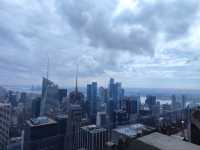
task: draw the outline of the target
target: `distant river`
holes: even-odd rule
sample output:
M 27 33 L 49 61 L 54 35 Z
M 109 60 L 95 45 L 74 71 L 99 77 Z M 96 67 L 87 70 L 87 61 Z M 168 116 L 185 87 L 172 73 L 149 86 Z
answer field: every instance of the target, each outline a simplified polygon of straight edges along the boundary
M 161 99 L 157 99 L 158 103 L 159 101 L 161 105 L 166 104 L 171 104 L 171 100 L 169 99 L 163 99 L 165 100 Z M 146 96 L 141 96 L 140 99 L 142 104 L 144 104 L 146 99 Z

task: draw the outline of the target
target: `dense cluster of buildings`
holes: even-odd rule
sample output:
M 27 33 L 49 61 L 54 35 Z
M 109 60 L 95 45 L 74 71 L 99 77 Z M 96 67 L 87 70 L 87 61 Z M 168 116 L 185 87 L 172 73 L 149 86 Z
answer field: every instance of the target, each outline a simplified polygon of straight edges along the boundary
M 128 149 L 128 145 L 131 143 L 136 146 L 144 147 L 148 145 L 148 140 L 150 141 L 151 137 L 159 138 L 159 136 L 164 139 L 167 138 L 162 134 L 172 135 L 178 133 L 184 133 L 180 135 L 186 142 L 180 144 L 190 146 L 191 142 L 196 144 L 200 144 L 199 135 L 200 137 L 200 112 L 198 108 L 192 108 L 185 105 L 187 101 L 186 96 L 182 96 L 178 99 L 174 94 L 171 98 L 171 103 L 161 104 L 154 95 L 146 95 L 145 102 L 141 103 L 141 97 L 139 94 L 131 95 L 126 95 L 121 83 L 111 78 L 108 87 L 98 87 L 97 81 L 87 85 L 85 92 L 79 91 L 77 77 L 74 91 L 69 92 L 67 89 L 60 88 L 47 78 L 43 78 L 41 94 L 24 93 L 9 91 L 4 100 L 0 104 L 0 149 L 3 150 L 97 150 Z M 154 141 L 158 148 L 163 143 L 157 143 Z M 161 132 L 155 134 L 155 132 Z

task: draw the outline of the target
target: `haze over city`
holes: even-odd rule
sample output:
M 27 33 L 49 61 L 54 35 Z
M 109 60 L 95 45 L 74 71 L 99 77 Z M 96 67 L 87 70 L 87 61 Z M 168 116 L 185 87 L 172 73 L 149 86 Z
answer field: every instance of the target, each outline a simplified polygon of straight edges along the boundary
M 73 0 L 14 0 L 10 1 L 6 0 L 0 0 L 0 85 L 41 85 L 41 77 L 46 75 L 47 62 L 48 56 L 50 59 L 50 79 L 56 83 L 63 86 L 74 86 L 74 78 L 77 64 L 79 64 L 79 86 L 84 86 L 92 80 L 98 81 L 99 85 L 107 85 L 110 77 L 113 77 L 122 82 L 125 87 L 158 88 L 200 89 L 200 49 L 199 51 L 200 44 L 199 40 L 200 30 L 200 12 L 198 0 L 169 0 L 165 1 L 155 0 L 103 0 L 99 1 L 89 0 L 83 0 L 79 1 Z

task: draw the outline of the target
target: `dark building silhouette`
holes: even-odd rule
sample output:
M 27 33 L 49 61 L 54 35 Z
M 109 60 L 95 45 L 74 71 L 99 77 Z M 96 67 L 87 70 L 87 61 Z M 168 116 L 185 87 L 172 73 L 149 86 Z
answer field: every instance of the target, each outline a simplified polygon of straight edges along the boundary
M 32 101 L 32 117 L 35 118 L 39 117 L 40 115 L 40 110 L 41 102 L 41 98 L 39 97 L 35 99 Z
M 123 110 L 118 109 L 120 110 L 115 110 L 114 113 L 114 119 L 113 124 L 114 122 L 114 127 L 116 127 L 118 125 L 123 125 L 129 123 L 129 116 L 127 112 Z
M 82 118 L 83 114 L 82 109 L 80 105 L 72 105 L 71 104 L 70 109 L 68 113 L 68 119 L 66 129 L 66 133 L 65 137 L 66 135 L 65 142 L 65 149 L 68 150 L 76 150 L 78 149 L 79 137 L 80 131 L 80 127 L 82 126 L 81 122 L 82 124 Z
M 186 96 L 184 95 L 182 95 L 181 104 L 182 109 L 185 109 L 186 107 Z
M 11 105 L 6 103 L 0 103 L 0 150 L 7 150 L 7 145 L 8 147 L 10 137 L 9 132 L 10 134 L 11 117 Z
M 58 95 L 60 103 L 62 102 L 63 98 L 67 97 L 67 89 L 59 89 L 59 95 Z
M 138 96 L 134 96 L 136 97 L 127 97 L 124 101 L 125 105 L 125 109 L 128 114 L 130 115 L 131 114 L 135 114 L 139 112 L 139 103 L 140 97 Z
M 192 143 L 200 145 L 200 108 L 193 110 L 191 114 L 190 130 L 191 132 L 191 141 Z
M 65 142 L 66 136 L 66 128 L 68 121 L 68 116 L 67 115 L 59 114 L 61 115 L 57 115 L 55 118 L 56 122 L 57 120 L 58 126 L 58 133 L 60 136 L 59 144 L 60 142 L 59 146 L 59 150 L 66 150 L 64 148 L 65 144 L 64 146 Z
M 57 122 L 55 120 L 45 117 L 39 117 L 37 118 L 28 120 L 26 123 L 25 133 L 24 140 L 24 150 L 61 150 L 63 149 L 60 149 L 61 141 L 61 137 L 58 131 L 59 127 Z
M 74 91 L 69 94 L 70 103 L 73 104 L 78 104 L 82 105 L 84 101 L 84 97 L 83 93 L 82 93 L 78 91 Z
M 107 103 L 107 113 L 109 117 L 109 128 L 113 128 L 115 124 L 115 114 L 114 113 L 116 106 L 115 107 L 116 104 L 114 100 L 108 100 Z
M 78 104 L 82 106 L 84 105 L 84 97 L 83 93 L 79 92 L 78 89 L 78 70 L 76 73 L 75 89 L 75 90 L 70 93 L 69 95 L 70 103 L 73 104 Z

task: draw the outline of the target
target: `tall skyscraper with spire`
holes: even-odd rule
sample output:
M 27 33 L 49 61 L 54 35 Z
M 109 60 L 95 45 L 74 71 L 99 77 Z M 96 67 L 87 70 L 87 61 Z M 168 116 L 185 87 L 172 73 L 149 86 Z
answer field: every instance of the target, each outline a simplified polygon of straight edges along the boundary
M 77 68 L 75 78 L 75 87 L 74 91 L 72 91 L 69 95 L 70 104 L 69 104 L 68 119 L 69 121 L 67 125 L 66 132 L 65 149 L 72 150 L 77 150 L 79 145 L 78 143 L 80 143 L 79 139 L 81 123 L 83 115 L 83 109 L 84 99 L 84 95 L 80 92 L 78 90 L 78 65 Z
M 78 148 L 79 139 L 80 131 L 82 116 L 82 107 L 80 105 L 72 104 L 71 103 L 70 108 L 68 114 L 68 122 L 66 127 L 66 131 L 65 148 L 67 150 L 77 150 Z
M 69 95 L 71 105 L 72 104 L 78 104 L 82 105 L 84 101 L 84 97 L 83 93 L 79 92 L 78 89 L 78 66 L 77 66 L 75 78 L 75 91 L 72 91 Z
M 59 103 L 59 90 L 58 86 L 48 79 L 47 78 L 43 78 L 42 85 L 42 98 L 40 112 L 40 116 L 46 115 L 50 113 L 50 111 L 55 112 L 58 107 Z
M 78 97 L 78 67 L 77 65 L 76 76 L 76 80 L 75 78 L 76 85 L 75 83 L 75 88 L 76 100 Z
M 54 113 L 58 107 L 59 103 L 59 89 L 57 85 L 55 84 L 50 80 L 49 79 L 49 71 L 50 65 L 49 67 L 50 61 L 48 56 L 47 67 L 46 77 L 43 77 L 42 86 L 42 96 L 40 110 L 40 116 L 47 115 L 51 113 L 54 114 Z

